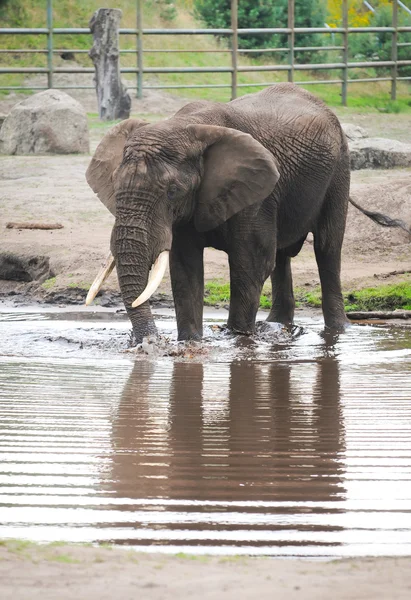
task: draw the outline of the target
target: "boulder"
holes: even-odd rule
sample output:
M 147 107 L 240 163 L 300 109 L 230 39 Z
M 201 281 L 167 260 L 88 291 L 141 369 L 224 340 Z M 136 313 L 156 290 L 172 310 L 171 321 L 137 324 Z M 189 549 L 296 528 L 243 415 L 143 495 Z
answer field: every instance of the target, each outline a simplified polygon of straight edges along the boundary
M 12 253 L 4 252 L 0 254 L 0 279 L 26 282 L 37 281 L 42 282 L 54 275 L 50 267 L 50 259 L 46 256 L 20 256 Z
M 358 139 L 367 138 L 368 134 L 366 130 L 360 126 L 349 123 L 341 123 L 341 126 L 348 140 L 352 140 L 353 141 Z
M 352 141 L 349 140 L 350 162 L 352 170 L 381 168 L 386 169 L 397 167 L 406 167 L 411 166 L 411 145 L 394 140 L 382 138 L 362 138 Z
M 7 154 L 54 154 L 89 153 L 89 137 L 86 112 L 80 103 L 64 92 L 53 89 L 40 92 L 15 105 L 4 121 L 0 131 L 0 153 Z

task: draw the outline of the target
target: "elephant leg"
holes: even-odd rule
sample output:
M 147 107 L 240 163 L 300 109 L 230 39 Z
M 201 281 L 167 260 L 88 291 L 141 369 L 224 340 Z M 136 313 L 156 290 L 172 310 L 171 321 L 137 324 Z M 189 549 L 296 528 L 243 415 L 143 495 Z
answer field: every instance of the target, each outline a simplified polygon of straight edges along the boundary
M 236 252 L 229 256 L 230 274 L 230 305 L 228 323 L 228 327 L 235 332 L 250 335 L 254 333 L 256 317 L 260 302 L 260 296 L 264 282 L 273 267 L 274 259 L 268 263 L 266 257 L 254 257 L 251 261 L 252 252 L 244 245 L 242 252 Z
M 204 274 L 203 256 L 204 248 L 195 243 L 193 232 L 189 228 L 185 228 L 174 235 L 170 255 L 170 269 L 172 288 L 177 321 L 178 335 L 178 340 L 201 339 L 203 334 L 203 328 Z
M 293 291 L 291 265 L 291 257 L 287 255 L 285 251 L 277 251 L 276 262 L 275 268 L 271 275 L 272 289 L 272 306 L 266 321 L 280 323 L 288 326 L 293 323 L 295 306 Z
M 341 260 L 341 250 L 343 241 L 348 200 L 348 193 L 346 201 L 340 190 L 333 194 L 327 193 L 323 210 L 314 232 L 314 249 L 319 272 L 322 292 L 322 307 L 325 326 L 338 331 L 343 331 L 348 322 L 344 309 L 340 278 Z

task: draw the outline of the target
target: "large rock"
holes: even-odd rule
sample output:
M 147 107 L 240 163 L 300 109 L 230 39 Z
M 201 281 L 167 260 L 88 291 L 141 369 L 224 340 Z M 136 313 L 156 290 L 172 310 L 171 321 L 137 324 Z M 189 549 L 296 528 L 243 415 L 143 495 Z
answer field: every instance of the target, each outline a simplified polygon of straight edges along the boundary
M 369 133 L 363 128 L 361 126 L 349 123 L 341 123 L 341 126 L 348 140 L 354 141 L 358 139 L 367 138 Z
M 350 162 L 352 170 L 381 168 L 386 169 L 397 167 L 404 167 L 411 166 L 411 144 L 407 144 L 394 140 L 382 138 L 361 138 L 353 141 L 349 140 Z
M 51 154 L 89 153 L 89 138 L 86 112 L 80 103 L 64 92 L 52 89 L 44 91 L 34 95 L 14 106 L 2 125 L 0 132 L 0 153 L 7 154 Z

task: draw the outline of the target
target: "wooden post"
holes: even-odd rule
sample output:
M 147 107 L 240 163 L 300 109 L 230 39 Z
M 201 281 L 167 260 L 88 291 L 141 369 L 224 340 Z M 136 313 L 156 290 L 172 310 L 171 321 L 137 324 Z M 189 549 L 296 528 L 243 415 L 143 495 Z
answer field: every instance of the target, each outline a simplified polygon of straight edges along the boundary
M 121 81 L 119 62 L 119 24 L 122 14 L 122 10 L 100 8 L 94 14 L 90 21 L 89 26 L 93 36 L 93 45 L 89 53 L 95 68 L 95 81 L 99 115 L 101 120 L 127 119 L 130 115 L 131 99 Z
M 342 5 L 342 16 L 344 32 L 343 35 L 343 61 L 344 65 L 342 77 L 342 102 L 343 106 L 347 106 L 348 79 L 348 69 L 347 65 L 348 61 L 348 0 L 343 0 Z
M 238 0 L 231 0 L 231 29 L 232 27 L 231 46 L 232 67 L 231 82 L 231 100 L 234 100 L 237 96 L 237 77 L 238 55 Z
M 141 0 L 137 0 L 137 60 L 137 96 L 140 100 L 143 96 L 143 32 L 142 13 Z
M 288 0 L 288 28 L 292 30 L 288 35 L 288 43 L 289 51 L 288 55 L 289 63 L 290 67 L 288 71 L 288 82 L 293 82 L 294 78 L 294 58 L 295 36 L 295 11 L 294 0 Z
M 391 70 L 391 99 L 396 101 L 397 93 L 397 83 L 398 69 L 397 65 L 398 55 L 398 0 L 393 0 L 392 9 L 392 26 L 394 30 L 392 37 L 391 60 L 395 62 L 395 63 Z
M 47 0 L 47 27 L 48 31 L 47 38 L 47 63 L 48 73 L 47 71 L 48 87 L 49 89 L 53 88 L 53 15 L 52 0 Z

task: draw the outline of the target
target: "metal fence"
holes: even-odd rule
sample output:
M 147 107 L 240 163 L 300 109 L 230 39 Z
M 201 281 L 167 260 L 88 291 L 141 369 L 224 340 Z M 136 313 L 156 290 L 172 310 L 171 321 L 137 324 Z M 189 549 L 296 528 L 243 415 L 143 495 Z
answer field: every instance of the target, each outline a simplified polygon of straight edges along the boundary
M 411 12 L 400 0 L 392 0 L 392 24 L 388 27 L 348 27 L 348 0 L 342 0 L 342 27 L 331 28 L 327 26 L 316 28 L 307 28 L 295 27 L 295 0 L 288 0 L 288 23 L 286 28 L 238 29 L 238 0 L 231 0 L 231 28 L 223 29 L 146 29 L 143 25 L 142 0 L 136 0 L 136 28 L 120 29 L 120 35 L 134 36 L 135 44 L 133 49 L 122 49 L 120 53 L 134 53 L 136 58 L 135 67 L 121 67 L 121 73 L 135 73 L 136 79 L 135 88 L 138 97 L 142 97 L 143 90 L 148 89 L 223 88 L 231 88 L 231 97 L 235 98 L 240 87 L 265 87 L 272 82 L 261 82 L 239 83 L 237 74 L 251 72 L 286 72 L 288 81 L 303 85 L 322 84 L 340 84 L 342 104 L 347 105 L 348 85 L 352 83 L 376 81 L 391 81 L 391 99 L 397 99 L 397 82 L 411 80 L 411 76 L 399 76 L 398 68 L 411 65 L 411 60 L 398 60 L 398 49 L 402 47 L 411 47 L 411 42 L 399 42 L 399 34 L 411 32 L 411 27 L 399 27 L 398 22 L 399 9 Z M 212 50 L 192 50 L 144 49 L 144 37 L 149 36 L 170 36 L 213 35 L 228 39 L 227 48 L 215 51 L 229 53 L 231 57 L 231 65 L 222 67 L 208 66 L 176 67 L 146 66 L 144 59 L 145 53 L 176 52 L 212 52 Z M 0 75 L 8 73 L 33 74 L 47 74 L 47 86 L 0 86 L 0 90 L 34 89 L 38 90 L 56 87 L 60 89 L 94 89 L 93 86 L 67 85 L 55 86 L 53 77 L 54 73 L 94 73 L 94 67 L 54 67 L 53 56 L 61 52 L 88 53 L 85 49 L 55 48 L 53 42 L 53 36 L 59 34 L 90 34 L 89 28 L 53 28 L 53 0 L 47 0 L 47 28 L 0 28 L 0 49 L 1 47 L 1 35 L 16 34 L 23 36 L 28 34 L 44 35 L 48 45 L 43 49 L 26 49 L 0 50 L 0 54 L 5 53 L 21 54 L 40 53 L 47 55 L 47 67 L 0 67 Z M 392 35 L 391 52 L 391 59 L 356 62 L 349 61 L 349 36 L 362 33 L 387 33 Z M 144 75 L 176 74 L 177 73 L 227 73 L 231 75 L 231 83 L 170 85 L 161 83 L 145 84 Z M 286 34 L 288 39 L 287 47 L 281 48 L 243 50 L 238 47 L 238 36 L 253 35 Z M 308 34 L 342 35 L 342 45 L 299 47 L 295 45 L 295 35 Z M 287 64 L 239 65 L 239 54 L 265 53 L 285 53 L 287 57 Z M 302 64 L 295 61 L 295 52 L 314 51 L 340 52 L 341 60 L 329 63 L 310 63 Z M 389 75 L 349 79 L 349 70 L 358 68 L 389 69 Z M 295 74 L 302 71 L 315 72 L 339 72 L 340 76 L 330 79 L 314 79 L 306 81 L 298 81 Z

